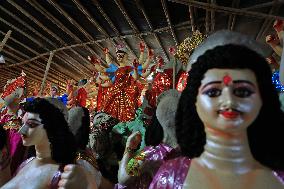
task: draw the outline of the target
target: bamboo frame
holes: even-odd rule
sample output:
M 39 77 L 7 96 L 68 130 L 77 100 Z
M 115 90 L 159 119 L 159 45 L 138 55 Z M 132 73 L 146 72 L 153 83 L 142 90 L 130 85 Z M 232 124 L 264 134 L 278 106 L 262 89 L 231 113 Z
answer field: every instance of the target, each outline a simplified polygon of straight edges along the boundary
M 191 26 L 191 30 L 193 33 L 196 29 L 195 20 L 194 15 L 193 11 L 194 13 L 194 10 L 192 6 L 188 6 L 190 19 Z
M 84 46 L 88 45 L 93 44 L 107 40 L 109 39 L 107 38 L 103 38 L 105 39 L 100 39 L 93 41 L 86 42 L 77 44 L 70 45 L 53 50 L 55 52 L 61 51 L 63 50 L 72 48 L 77 47 Z M 22 62 L 11 65 L 3 66 L 0 65 L 0 68 L 8 67 L 12 67 L 25 64 L 32 61 L 43 57 L 49 54 L 49 52 L 44 52 L 46 53 L 39 54 L 36 56 L 28 60 L 26 60 Z M 166 32 L 170 30 L 169 26 L 161 28 L 155 30 L 151 32 L 143 32 L 138 34 L 139 36 L 152 35 L 155 33 L 157 33 Z M 192 27 L 188 25 L 186 25 L 190 23 L 186 22 L 183 24 L 178 25 L 174 28 L 176 28 L 176 30 L 182 30 L 187 29 Z M 131 38 L 135 35 L 131 34 L 129 34 L 127 35 L 111 37 L 114 39 L 127 38 Z
M 52 59 L 54 55 L 54 52 L 50 52 L 49 58 L 48 60 L 44 74 L 44 75 L 41 85 L 39 93 L 39 95 L 40 97 L 42 93 L 45 86 L 47 77 L 51 63 L 52 63 Z
M 63 71 L 58 71 L 54 69 L 51 68 L 51 70 L 61 77 L 66 79 L 69 78 L 69 79 L 72 78 L 74 79 L 74 77 L 72 73 L 70 73 L 67 71 L 61 72 Z M 10 40 L 13 41 L 18 44 L 22 46 L 31 52 L 37 55 L 40 53 L 38 53 L 32 49 L 28 47 L 12 37 L 10 37 Z M 23 57 L 28 58 L 26 59 L 30 59 L 30 57 L 29 57 L 25 54 L 15 49 L 7 44 L 6 43 L 7 48 L 11 49 L 12 50 Z M 42 63 L 35 61 L 36 63 L 41 64 L 42 64 Z M 65 75 L 67 74 L 63 72 L 66 72 L 70 75 Z M 1 31 L 0 32 L 1 34 L 5 34 Z M 47 58 L 46 60 L 44 56 L 43 58 L 47 61 Z M 60 67 L 58 70 L 59 70 L 62 68 Z
M 42 6 L 37 2 L 35 1 L 31 2 L 31 0 L 27 0 L 28 3 L 34 8 L 38 11 L 40 12 L 44 12 L 46 14 L 43 14 L 46 18 L 56 25 L 59 26 L 60 29 L 67 34 L 72 38 L 78 43 L 79 43 L 82 41 L 73 33 L 59 20 L 51 14 Z M 97 56 L 99 55 L 94 51 L 94 50 L 87 46 L 84 46 L 86 49 Z
M 98 9 L 101 14 L 110 26 L 114 32 L 115 32 L 117 36 L 121 36 L 121 35 L 119 31 L 109 17 L 105 12 L 104 9 L 103 9 L 98 1 L 92 0 L 92 1 Z M 131 48 L 125 39 L 121 38 L 120 39 L 130 51 L 135 58 L 137 58 L 137 56 L 134 52 L 132 48 Z
M 34 17 L 22 8 L 17 4 L 14 2 L 10 0 L 8 0 L 9 3 L 22 13 L 27 17 L 41 28 L 50 35 L 57 40 L 60 44 L 67 45 L 59 36 L 50 30 L 46 27 Z M 91 74 L 93 72 L 87 69 L 82 66 L 80 66 L 80 69 L 84 70 L 84 72 L 88 73 L 90 76 Z M 52 45 L 53 49 L 55 48 L 56 50 L 57 46 L 53 42 L 46 38 L 45 39 L 47 42 Z M 77 54 L 77 56 L 81 58 L 85 63 L 89 64 L 89 62 L 85 60 L 87 59 L 81 56 L 82 55 Z M 72 52 L 75 54 L 77 53 L 72 48 Z M 17 20 L 23 22 L 19 17 Z M 36 32 L 33 29 L 31 30 L 34 32 Z M 28 28 L 31 29 L 31 27 Z
M 179 43 L 178 39 L 172 26 L 171 20 L 170 17 L 168 10 L 167 5 L 165 0 L 161 0 L 161 2 L 165 15 L 168 25 L 170 28 L 171 33 L 173 38 L 175 42 L 176 47 Z
M 149 26 L 151 31 L 155 30 L 154 29 L 149 17 L 148 16 L 146 13 L 146 12 L 142 3 L 140 0 L 135 0 L 136 3 L 138 7 L 139 7 L 143 14 Z M 167 61 L 169 61 L 169 57 L 165 50 L 165 49 L 162 45 L 161 41 L 159 37 L 155 32 L 154 34 L 153 34 L 159 46 L 163 53 L 166 58 Z
M 277 19 L 284 20 L 284 17 L 280 16 L 272 15 L 267 14 L 258 12 L 250 11 L 243 9 L 239 9 L 230 7 L 226 7 L 217 5 L 211 4 L 206 3 L 193 0 L 168 0 L 170 1 L 186 5 L 188 6 L 192 6 L 198 8 L 209 10 L 215 10 L 216 12 L 220 12 L 230 14 L 240 15 L 245 16 L 258 18 L 262 19 L 263 18 Z
M 50 78 L 52 78 L 54 80 L 58 80 L 58 81 L 63 83 L 66 82 L 66 78 L 63 78 L 58 75 L 53 73 L 53 72 L 50 71 L 49 76 L 50 74 Z M 36 66 L 33 64 L 29 64 L 27 65 L 23 65 L 28 68 L 28 67 L 33 68 L 31 69 L 38 71 L 36 72 L 41 71 L 43 74 L 45 70 L 42 68 L 40 67 L 42 66 Z M 5 52 L 5 54 L 9 54 L 8 55 L 13 57 L 17 59 L 17 61 L 22 61 L 23 59 L 19 57 L 15 54 L 13 54 L 9 52 Z M 23 67 L 22 65 L 21 67 Z
M 23 35 L 29 39 L 33 42 L 37 44 L 41 44 L 41 45 L 39 46 L 43 46 L 43 43 L 42 45 L 38 40 L 29 35 L 25 32 L 17 27 L 13 25 L 8 22 L 7 22 L 0 17 L 0 21 L 1 21 L 5 23 L 11 27 L 15 30 Z M 47 48 L 43 47 L 45 50 L 49 51 Z M 2 67 L 4 66 L 0 66 L 0 68 Z M 32 57 L 31 62 L 33 59 Z M 21 21 L 20 19 L 19 21 Z
M 256 40 L 260 39 L 267 31 L 272 25 L 272 24 L 274 20 L 273 20 L 266 18 L 265 18 L 264 22 L 261 27 L 256 37 Z M 276 4 L 277 0 L 273 0 L 274 3 L 270 9 L 269 13 L 270 15 L 274 13 L 278 12 L 278 11 L 280 7 Z
M 116 4 L 122 13 L 124 17 L 134 32 L 133 38 L 134 36 L 139 38 L 140 40 L 144 42 L 144 43 L 149 49 L 149 46 L 142 37 L 143 36 L 139 35 L 140 31 L 139 30 L 132 20 L 131 19 L 121 1 L 122 0 L 114 0 Z
M 12 32 L 10 29 L 5 35 L 1 43 L 0 44 L 0 53 L 4 47 Z

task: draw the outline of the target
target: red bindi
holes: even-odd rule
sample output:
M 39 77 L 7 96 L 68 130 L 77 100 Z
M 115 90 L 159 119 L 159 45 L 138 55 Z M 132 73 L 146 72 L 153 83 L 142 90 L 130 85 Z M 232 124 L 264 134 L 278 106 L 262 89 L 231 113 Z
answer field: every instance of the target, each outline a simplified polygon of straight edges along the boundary
M 226 86 L 230 84 L 232 81 L 232 80 L 231 76 L 227 75 L 226 74 L 223 78 L 223 81 Z

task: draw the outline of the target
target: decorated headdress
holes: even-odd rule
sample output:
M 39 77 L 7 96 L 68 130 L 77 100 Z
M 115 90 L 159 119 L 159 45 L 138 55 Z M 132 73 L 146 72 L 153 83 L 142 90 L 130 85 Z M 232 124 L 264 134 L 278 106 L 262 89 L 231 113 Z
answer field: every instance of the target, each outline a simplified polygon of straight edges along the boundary
M 201 33 L 197 30 L 195 31 L 194 31 L 191 37 L 187 37 L 182 43 L 177 46 L 177 50 L 175 54 L 175 57 L 181 61 L 183 65 L 187 65 L 189 57 L 192 53 L 195 48 L 200 44 L 202 43 L 202 41 L 207 37 Z
M 25 88 L 26 75 L 23 71 L 21 74 L 22 75 L 16 78 L 17 79 L 8 80 L 6 85 L 4 86 L 4 90 L 1 96 L 2 100 L 3 99 L 9 95 L 14 91 L 19 88 Z
M 228 44 L 242 45 L 247 47 L 252 50 L 253 50 L 263 56 L 266 57 L 267 52 L 268 52 L 264 45 L 262 45 L 249 36 L 244 34 L 227 30 L 219 30 L 211 35 L 201 44 L 196 48 L 192 54 L 189 59 L 189 63 L 187 66 L 187 71 L 189 71 L 191 64 L 195 63 L 197 61 L 198 57 L 204 54 L 207 50 L 215 48 L 217 46 L 222 46 Z
M 122 44 L 120 44 L 116 46 L 116 53 L 127 53 L 127 48 Z

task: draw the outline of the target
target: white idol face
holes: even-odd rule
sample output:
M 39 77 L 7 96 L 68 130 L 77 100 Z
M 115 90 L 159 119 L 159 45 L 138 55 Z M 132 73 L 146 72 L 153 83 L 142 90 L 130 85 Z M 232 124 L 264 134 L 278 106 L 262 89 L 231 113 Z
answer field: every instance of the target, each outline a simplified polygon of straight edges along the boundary
M 207 127 L 226 132 L 232 132 L 245 129 L 256 119 L 262 106 L 262 101 L 255 75 L 251 70 L 245 69 L 211 69 L 206 72 L 199 88 L 196 104 L 197 112 L 205 127 Z

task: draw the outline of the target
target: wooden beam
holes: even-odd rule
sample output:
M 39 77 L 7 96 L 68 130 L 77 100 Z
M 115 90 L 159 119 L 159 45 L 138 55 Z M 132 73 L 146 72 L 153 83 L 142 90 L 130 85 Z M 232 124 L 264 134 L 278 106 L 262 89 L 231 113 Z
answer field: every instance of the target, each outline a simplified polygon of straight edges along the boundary
M 118 29 L 117 28 L 106 13 L 105 13 L 104 9 L 103 9 L 98 1 L 92 0 L 93 2 L 96 6 L 101 14 L 108 23 L 112 29 L 116 34 L 118 36 L 120 36 L 121 35 Z M 129 45 L 125 39 L 121 38 L 120 39 L 130 51 L 135 58 L 137 58 L 137 56 L 134 52 L 133 50 Z
M 59 41 L 61 45 L 67 45 L 58 35 L 50 30 L 46 27 L 45 28 L 44 24 L 43 24 L 30 14 L 17 4 L 14 2 L 10 0 L 7 1 L 18 10 L 32 21 L 49 34 L 58 41 Z M 79 63 L 81 69 L 86 73 L 90 75 L 91 75 L 92 71 L 89 70 L 83 66 L 82 67 Z M 58 47 L 53 42 L 46 38 L 44 39 L 46 40 L 51 44 L 53 48 L 57 49 Z M 88 64 L 90 64 L 89 61 L 86 61 L 86 58 L 85 58 L 80 55 L 78 55 L 82 60 Z M 35 31 L 35 30 L 29 26 L 29 30 L 30 28 L 34 33 Z M 17 20 L 21 20 L 19 17 Z M 75 53 L 77 53 L 73 51 L 75 50 L 71 50 Z M 28 25 L 27 22 L 26 25 Z M 42 36 L 41 33 L 40 35 Z M 22 20 L 21 22 L 23 22 Z
M 205 23 L 205 27 L 206 33 L 207 35 L 210 31 L 210 18 L 211 14 L 210 16 L 210 11 L 206 10 Z M 209 2 L 209 0 L 206 1 Z
M 14 68 L 19 71 L 19 72 L 18 76 L 16 76 L 17 78 L 20 74 L 21 70 L 22 70 L 27 74 L 29 74 L 32 79 L 32 80 L 37 79 L 37 80 L 41 80 L 42 76 L 41 75 L 38 71 L 37 69 L 33 69 L 28 66 L 23 66 L 23 65 L 19 67 Z M 48 77 L 48 81 L 52 83 L 58 83 L 56 79 L 52 79 L 51 77 Z M 6 57 L 6 62 L 11 64 L 11 59 L 10 59 Z M 61 85 L 62 86 L 66 86 L 64 85 L 65 83 L 64 81 Z M 10 71 L 11 73 L 11 70 Z
M 264 3 L 254 5 L 249 7 L 243 8 L 241 9 L 244 10 L 250 10 L 263 8 L 271 6 L 275 4 L 275 3 L 279 6 L 283 5 L 284 3 L 284 1 L 280 2 L 281 1 L 273 2 L 275 1 L 272 1 Z
M 192 32 L 194 32 L 196 30 L 195 19 L 194 14 L 194 10 L 192 6 L 188 6 L 190 19 L 191 27 Z
M 0 53 L 2 51 L 4 47 L 12 32 L 10 29 L 5 35 L 3 39 L 0 43 Z
M 215 10 L 212 9 L 210 12 L 211 14 L 211 31 L 214 31 L 215 29 Z M 214 5 L 216 5 L 216 1 L 215 0 L 211 0 L 211 4 Z
M 164 14 L 165 14 L 168 25 L 170 28 L 171 33 L 174 40 L 176 47 L 179 43 L 179 42 L 176 35 L 174 30 L 172 26 L 171 19 L 170 21 L 170 16 L 169 14 L 167 5 L 165 0 L 161 0 L 162 8 L 163 6 Z
M 74 80 L 74 77 L 72 73 L 67 72 L 68 75 L 66 75 L 66 71 L 63 72 L 58 70 L 58 71 L 51 68 L 52 71 L 55 72 L 55 73 L 63 78 L 70 78 L 68 79 L 73 78 Z M 10 40 L 22 46 L 28 50 L 36 55 L 40 54 L 39 53 L 28 47 L 12 37 L 11 36 Z M 30 57 L 23 53 L 15 49 L 7 44 L 6 46 L 14 52 L 14 54 L 16 53 L 28 59 L 30 59 Z M 34 61 L 39 64 L 41 62 Z M 0 32 L 1 34 L 5 34 L 1 31 Z M 44 56 L 43 58 L 45 58 Z
M 138 7 L 142 12 L 148 24 L 151 31 L 155 30 L 154 29 L 149 17 L 148 16 L 146 13 L 146 11 L 144 7 L 143 2 L 140 0 L 135 0 L 136 3 Z M 159 46 L 162 51 L 162 52 L 164 55 L 164 56 L 168 62 L 170 60 L 168 55 L 165 50 L 158 35 L 155 33 L 153 34 Z
M 24 66 L 29 67 L 32 69 L 36 72 L 37 72 L 41 73 L 39 72 L 40 70 L 43 74 L 45 70 L 38 65 L 36 66 L 33 64 L 29 64 Z M 58 75 L 57 77 L 56 74 L 53 73 L 51 69 L 49 75 L 52 79 L 57 80 L 60 82 L 66 82 L 66 78 L 63 78 L 63 79 Z M 21 61 L 23 61 L 23 59 L 19 57 L 15 54 L 13 54 L 7 51 L 8 52 L 3 52 L 6 54 L 16 59 L 20 62 Z
M 235 21 L 236 20 L 236 16 L 235 14 L 231 14 L 230 16 L 229 14 L 228 24 L 227 28 L 229 29 L 227 30 L 233 30 Z M 240 0 L 233 0 L 232 3 L 231 7 L 232 6 L 234 8 L 239 8 Z
M 63 10 L 57 2 L 58 1 L 51 0 L 47 0 L 49 4 L 50 4 L 61 14 L 72 24 L 82 33 L 83 33 L 85 37 L 89 40 L 93 40 L 94 38 L 86 31 L 82 28 L 80 24 L 76 21 L 64 10 Z
M 44 53 L 39 56 L 34 57 L 30 59 L 23 61 L 24 62 L 29 63 L 27 62 L 32 62 L 32 61 L 37 59 L 38 58 L 43 57 L 49 54 L 49 52 L 45 52 L 47 53 Z M 8 67 L 13 67 L 13 65 L 20 65 L 20 63 L 15 63 L 12 65 L 8 65 Z M 25 32 L 19 29 L 19 30 L 23 32 L 24 35 L 27 35 Z M 6 65 L 0 65 L 0 68 L 4 67 Z M 12 40 L 13 40 L 12 36 L 11 39 Z M 34 39 L 35 41 L 37 40 L 35 39 Z M 12 26 L 14 26 L 13 24 Z M 56 56 L 58 56 L 57 54 Z
M 38 40 L 32 37 L 22 30 L 18 28 L 20 27 L 14 26 L 15 25 L 8 23 L 10 22 L 7 22 L 0 17 L 0 21 L 4 22 L 5 23 L 11 27 L 15 30 L 17 31 L 29 39 L 33 41 L 32 42 L 36 43 L 37 44 L 41 44 Z M 50 50 L 45 47 L 42 47 L 47 51 L 48 51 Z M 43 45 L 44 44 L 40 45 L 43 46 Z M 48 54 L 48 53 L 49 52 L 45 53 Z M 0 66 L 1 68 L 1 64 Z
M 88 45 L 100 42 L 102 42 L 109 39 L 102 38 L 104 39 L 100 39 L 93 41 L 92 41 L 76 44 L 71 45 L 59 48 L 54 51 L 56 52 L 72 48 L 77 47 Z M 42 58 L 47 55 L 48 55 L 48 52 L 40 54 L 39 54 L 29 60 L 26 60 L 22 62 L 12 65 L 0 65 L 0 68 L 7 67 L 12 67 L 28 63 L 28 62 L 33 61 L 37 59 Z M 165 27 L 156 29 L 152 32 L 142 32 L 138 34 L 139 36 L 154 35 L 154 33 L 168 32 L 169 31 L 170 31 L 169 25 Z M 190 24 L 188 21 L 175 26 L 172 26 L 177 30 L 182 30 L 191 28 Z M 114 39 L 127 38 L 132 38 L 135 36 L 137 36 L 137 34 L 127 34 L 127 35 L 111 37 Z
M 82 33 L 83 33 L 85 37 L 89 40 L 94 40 L 94 39 L 87 31 L 82 28 L 80 24 L 69 15 L 65 10 L 61 8 L 59 4 L 54 0 L 46 0 L 61 14 L 73 25 Z M 86 64 L 90 64 L 91 63 L 87 60 L 87 57 L 84 57 L 83 60 Z M 103 48 L 100 44 L 96 43 L 97 46 L 102 50 L 103 50 Z
M 264 13 L 249 11 L 246 10 L 229 7 L 222 6 L 211 4 L 206 3 L 193 0 L 168 0 L 170 1 L 182 4 L 189 6 L 190 5 L 194 7 L 201 8 L 201 9 L 214 10 L 217 12 L 220 12 L 228 14 L 233 14 L 251 17 L 258 18 L 262 19 L 263 18 L 277 19 L 284 20 L 284 17 L 282 16 L 271 15 Z
M 121 1 L 122 0 L 114 0 L 118 7 L 122 13 L 124 17 L 134 32 L 133 36 L 134 38 L 134 36 L 139 38 L 140 40 L 144 42 L 147 47 L 149 48 L 149 47 L 145 41 L 142 37 L 141 35 L 137 35 L 141 32 L 139 30 L 130 17 L 127 12 Z
M 261 27 L 256 37 L 256 40 L 260 39 L 262 37 L 264 33 L 266 33 L 268 28 L 271 27 L 274 20 L 273 20 L 266 18 L 261 26 Z M 278 12 L 278 11 L 280 7 L 276 4 L 277 0 L 272 1 L 274 2 L 273 6 L 270 9 L 269 13 L 270 15 L 275 13 Z
M 59 27 L 59 29 L 60 29 L 71 37 L 77 42 L 75 43 L 79 43 L 82 41 L 72 32 L 59 20 L 51 14 L 45 8 L 35 1 L 27 0 L 28 3 L 34 8 L 38 11 L 44 13 L 43 15 L 49 20 L 53 23 Z M 87 46 L 84 46 L 87 50 L 91 52 L 91 54 L 95 54 L 98 58 L 99 56 L 94 50 Z

